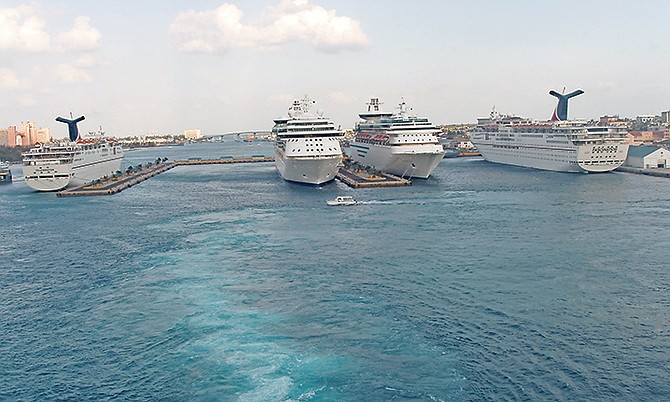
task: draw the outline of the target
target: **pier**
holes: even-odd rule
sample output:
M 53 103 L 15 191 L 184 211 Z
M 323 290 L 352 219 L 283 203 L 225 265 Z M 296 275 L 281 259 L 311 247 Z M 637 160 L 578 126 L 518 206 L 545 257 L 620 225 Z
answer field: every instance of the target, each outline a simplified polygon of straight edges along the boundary
M 244 163 L 269 162 L 274 161 L 274 157 L 266 157 L 262 155 L 241 158 L 223 157 L 219 159 L 213 159 L 191 158 L 187 160 L 160 163 L 144 168 L 132 173 L 100 182 L 88 183 L 84 185 L 59 191 L 55 194 L 59 197 L 93 196 L 106 195 L 111 195 L 133 186 L 159 174 L 167 171 L 177 166 L 202 165 Z
M 622 166 L 616 169 L 618 171 L 637 174 L 641 174 L 650 176 L 670 178 L 670 169 L 666 168 L 659 168 L 649 169 L 637 168 L 625 166 Z
M 112 178 L 58 191 L 56 195 L 60 197 L 95 196 L 116 194 L 150 178 L 179 166 L 250 163 L 267 162 L 273 162 L 275 157 L 267 157 L 263 155 L 254 155 L 250 157 L 237 158 L 230 156 L 225 156 L 217 159 L 205 158 L 191 158 L 184 160 L 158 163 L 121 176 Z M 335 178 L 353 188 L 395 187 L 400 186 L 411 186 L 410 180 L 382 172 L 369 173 L 367 170 L 355 169 L 349 166 L 343 166 L 339 170 Z
M 337 179 L 353 188 L 393 187 L 402 186 L 410 186 L 412 181 L 399 177 L 383 172 L 377 172 L 371 174 L 364 170 L 355 170 L 346 166 L 340 168 L 336 176 Z

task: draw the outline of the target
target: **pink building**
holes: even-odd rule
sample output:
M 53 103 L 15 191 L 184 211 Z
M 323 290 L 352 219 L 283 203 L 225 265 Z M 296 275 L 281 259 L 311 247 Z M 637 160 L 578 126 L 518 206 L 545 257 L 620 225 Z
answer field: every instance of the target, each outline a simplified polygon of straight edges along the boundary
M 627 136 L 627 142 L 631 145 L 637 146 L 642 145 L 649 145 L 653 143 L 662 141 L 664 139 L 665 133 L 664 131 L 630 131 Z

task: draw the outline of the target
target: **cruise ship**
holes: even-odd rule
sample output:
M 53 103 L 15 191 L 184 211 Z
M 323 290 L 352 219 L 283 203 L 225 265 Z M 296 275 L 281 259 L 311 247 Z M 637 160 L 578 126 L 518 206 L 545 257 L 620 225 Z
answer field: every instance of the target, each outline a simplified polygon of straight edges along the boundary
M 332 181 L 335 177 L 342 163 L 343 157 L 340 142 L 344 132 L 335 127 L 334 123 L 319 112 L 314 113 L 310 111 L 316 102 L 306 96 L 302 99 L 295 100 L 289 109 L 287 118 L 274 119 L 275 124 L 272 130 L 272 135 L 276 137 L 275 144 L 275 165 L 282 178 L 288 181 L 317 185 Z
M 0 161 L 0 184 L 4 184 L 11 183 L 12 179 L 12 175 L 10 167 L 8 162 L 6 162 Z
M 377 170 L 403 177 L 416 178 L 428 178 L 443 158 L 445 152 L 436 135 L 441 131 L 427 118 L 408 114 L 405 102 L 400 102 L 397 113 L 389 113 L 382 111 L 379 98 L 371 98 L 368 104 L 368 112 L 359 114 L 360 120 L 355 127 L 355 137 L 350 143 L 350 156 L 354 161 Z
M 67 119 L 59 117 L 55 120 L 68 124 L 69 141 L 53 142 L 41 144 L 37 144 L 27 152 L 22 154 L 22 164 L 24 179 L 27 185 L 38 191 L 57 191 L 70 186 L 82 185 L 108 175 L 110 176 L 119 170 L 123 154 L 122 146 L 113 139 L 101 137 L 84 139 L 80 137 L 76 124 L 84 119 L 84 115 L 76 119 Z
M 508 115 L 500 115 L 493 110 L 488 118 L 479 118 L 477 126 L 471 134 L 471 140 L 485 159 L 490 162 L 563 172 L 607 172 L 616 169 L 625 162 L 629 146 L 626 142 L 627 131 L 624 127 L 600 126 L 583 121 L 567 119 L 568 99 L 584 93 L 581 89 L 568 94 L 560 94 L 554 91 L 548 92 L 559 99 L 550 121 L 539 121 Z

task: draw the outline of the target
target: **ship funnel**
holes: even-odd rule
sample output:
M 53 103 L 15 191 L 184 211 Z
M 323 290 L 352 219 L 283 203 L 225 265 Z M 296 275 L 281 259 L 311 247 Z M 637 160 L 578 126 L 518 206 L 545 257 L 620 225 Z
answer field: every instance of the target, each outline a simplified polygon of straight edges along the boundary
M 559 94 L 558 92 L 551 90 L 549 94 L 558 98 L 558 103 L 554 111 L 552 116 L 551 121 L 563 121 L 568 119 L 568 100 L 573 97 L 580 95 L 584 93 L 584 90 L 579 89 L 567 94 Z
M 77 123 L 85 119 L 84 115 L 78 118 L 74 119 L 68 119 L 60 117 L 56 117 L 56 121 L 66 123 L 68 126 L 69 137 L 70 141 L 74 142 L 79 139 L 79 134 L 77 126 Z

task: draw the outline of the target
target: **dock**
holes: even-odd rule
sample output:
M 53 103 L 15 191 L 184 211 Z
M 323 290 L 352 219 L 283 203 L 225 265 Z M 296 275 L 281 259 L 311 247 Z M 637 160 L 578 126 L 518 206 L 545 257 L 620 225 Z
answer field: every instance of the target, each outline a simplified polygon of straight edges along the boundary
M 224 157 L 219 159 L 211 159 L 191 158 L 187 160 L 176 161 L 174 162 L 175 166 L 200 165 L 219 164 L 247 163 L 266 162 L 273 162 L 275 157 L 266 157 L 262 155 L 258 155 L 256 156 L 241 158 Z
M 355 170 L 346 166 L 340 168 L 336 176 L 337 179 L 353 188 L 393 187 L 402 186 L 411 186 L 411 181 L 410 180 L 395 176 L 385 172 L 376 172 L 372 175 L 365 170 Z
M 217 159 L 205 158 L 192 158 L 170 162 L 164 162 L 142 168 L 135 172 L 127 173 L 119 177 L 112 178 L 58 191 L 56 195 L 60 197 L 95 196 L 116 194 L 150 178 L 179 166 L 249 163 L 274 162 L 274 157 L 268 157 L 261 155 L 254 155 L 250 157 L 237 158 L 230 156 L 225 156 Z M 411 180 L 395 176 L 385 172 L 378 172 L 370 173 L 366 170 L 356 169 L 346 166 L 340 168 L 336 175 L 337 179 L 353 188 L 394 187 L 411 185 Z
M 615 170 L 630 173 L 648 175 L 648 176 L 663 177 L 670 178 L 670 168 L 655 168 L 651 169 L 649 168 L 645 169 L 641 168 L 637 168 L 626 166 L 621 166 Z
M 89 183 L 81 186 L 65 189 L 57 192 L 56 196 L 61 197 L 92 196 L 107 195 L 111 195 L 133 186 L 159 174 L 167 171 L 177 166 L 224 164 L 245 163 L 268 162 L 274 161 L 274 157 L 266 157 L 262 155 L 256 155 L 256 156 L 240 158 L 226 157 L 215 159 L 189 158 L 191 159 L 171 162 L 165 162 L 143 168 L 135 172 L 101 182 L 97 183 Z

